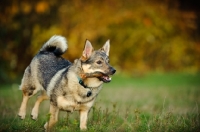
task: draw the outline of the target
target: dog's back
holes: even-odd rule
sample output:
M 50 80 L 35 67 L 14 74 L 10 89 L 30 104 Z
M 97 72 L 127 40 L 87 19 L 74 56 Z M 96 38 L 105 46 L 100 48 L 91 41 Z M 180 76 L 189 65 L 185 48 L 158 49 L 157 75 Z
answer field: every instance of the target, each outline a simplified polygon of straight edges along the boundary
M 22 80 L 22 85 L 21 83 L 20 89 L 24 91 L 30 91 L 26 93 L 30 94 L 29 95 L 33 94 L 33 90 L 37 90 L 35 91 L 42 90 L 43 88 L 46 90 L 50 81 L 52 78 L 56 73 L 64 68 L 65 68 L 72 64 L 71 63 L 60 56 L 66 51 L 67 47 L 66 40 L 64 37 L 58 36 L 53 36 L 52 38 L 45 43 L 38 53 L 33 59 L 30 64 L 26 69 Z
M 52 78 L 56 73 L 65 68 L 72 64 L 71 63 L 60 56 L 67 50 L 67 42 L 65 38 L 61 36 L 53 36 L 45 43 L 38 53 L 32 60 L 30 64 L 26 69 L 24 73 L 20 87 L 23 93 L 23 99 L 18 115 L 22 118 L 20 119 L 24 119 L 26 114 L 26 105 L 30 97 L 35 94 L 39 91 L 41 90 L 42 91 L 36 102 L 31 114 L 32 115 L 32 119 L 37 119 L 39 105 L 42 100 L 47 99 L 49 98 L 44 91 L 44 89 L 46 90 Z
M 56 56 L 54 53 L 50 52 L 38 52 L 40 53 L 36 55 L 35 59 L 37 59 L 38 68 L 37 71 L 38 69 L 37 78 L 38 78 L 40 82 L 39 83 L 44 87 L 42 88 L 47 89 L 48 86 L 52 78 L 56 73 L 64 68 L 65 68 L 72 64 L 71 63 L 63 58 L 59 56 Z M 34 62 L 33 65 L 35 65 Z

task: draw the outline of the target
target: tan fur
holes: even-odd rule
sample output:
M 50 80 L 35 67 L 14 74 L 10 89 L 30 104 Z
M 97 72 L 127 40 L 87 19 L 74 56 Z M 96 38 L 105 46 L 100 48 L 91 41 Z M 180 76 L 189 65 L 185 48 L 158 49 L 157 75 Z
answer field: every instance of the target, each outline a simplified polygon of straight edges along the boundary
M 50 131 L 50 130 L 58 120 L 58 116 L 59 110 L 58 108 L 52 105 L 50 105 L 50 113 L 51 113 L 49 122 L 47 122 L 44 126 L 46 132 Z
M 31 69 L 32 76 L 30 77 L 29 78 L 27 74 L 28 72 L 28 67 L 26 68 L 24 76 L 22 80 L 22 82 L 20 86 L 20 88 L 23 92 L 23 100 L 21 104 L 21 107 L 20 107 L 18 115 L 22 118 L 20 119 L 24 119 L 26 115 L 26 109 L 27 103 L 30 97 L 36 94 L 38 91 L 43 90 L 43 88 L 40 84 L 37 77 L 37 70 L 38 72 L 37 67 L 38 63 L 37 59 L 33 59 L 31 63 L 31 64 L 33 67 Z M 28 85 L 29 83 L 34 84 L 34 88 L 35 88 L 30 96 L 29 94 L 28 96 L 29 85 Z M 35 118 L 36 120 L 37 114 L 34 114 L 38 112 L 35 112 L 33 110 L 34 115 L 32 116 L 34 120 Z M 36 106 L 38 105 L 38 108 L 41 101 L 39 103 L 39 100 Z M 38 109 L 37 107 L 34 109 Z
M 102 72 L 104 72 L 104 70 L 103 70 L 99 68 L 100 69 L 94 69 L 96 70 L 90 69 L 90 66 L 92 65 L 86 64 L 88 65 L 84 65 L 82 66 L 84 73 L 92 73 L 97 71 Z
M 51 81 L 47 89 L 47 94 L 49 97 L 51 92 L 55 86 L 56 81 L 58 81 L 58 78 L 60 75 L 65 69 L 64 67 L 63 69 L 57 72 L 51 80 Z
M 40 103 L 44 100 L 46 100 L 50 98 L 46 95 L 46 91 L 41 91 L 41 95 L 39 96 L 38 97 L 33 108 L 31 113 L 32 117 L 32 119 L 36 120 L 38 116 L 38 112 Z
M 66 51 L 67 47 L 65 38 L 61 36 L 53 36 L 50 40 L 46 42 L 40 50 L 38 54 L 34 57 L 29 66 L 26 68 L 20 87 L 23 93 L 23 99 L 19 111 L 18 115 L 24 120 L 26 113 L 26 109 L 27 103 L 30 97 L 41 91 L 41 95 L 39 95 L 36 101 L 31 113 L 32 119 L 36 120 L 38 117 L 38 113 L 40 104 L 43 100 L 50 99 L 50 118 L 48 122 L 44 125 L 46 131 L 50 131 L 50 130 L 55 124 L 58 120 L 58 116 L 59 110 L 68 111 L 68 112 L 79 111 L 80 115 L 80 129 L 83 130 L 87 129 L 87 124 L 88 114 L 93 104 L 101 89 L 104 82 L 110 82 L 111 80 L 109 76 L 114 74 L 116 70 L 109 64 L 109 59 L 108 57 L 110 45 L 108 40 L 101 50 L 96 51 L 95 52 L 90 42 L 87 39 L 84 50 L 80 59 L 76 59 L 73 64 L 66 60 L 59 55 L 63 54 Z M 93 76 L 81 78 L 81 75 L 87 74 L 91 75 L 94 73 L 101 73 L 100 76 Z M 100 61 L 100 63 L 97 62 Z
M 20 119 L 25 119 L 26 113 L 26 108 L 29 97 L 24 94 L 26 93 L 23 93 L 23 98 L 20 109 L 19 108 L 19 112 L 18 115 L 22 118 Z
M 34 92 L 37 93 L 37 91 L 42 90 L 43 90 L 43 88 L 39 82 L 37 75 L 38 75 L 38 69 L 37 71 L 38 67 L 38 63 L 39 63 L 37 59 L 35 59 L 31 62 L 35 64 L 32 64 L 33 67 L 31 68 L 32 78 L 33 84 L 35 84 L 36 91 Z

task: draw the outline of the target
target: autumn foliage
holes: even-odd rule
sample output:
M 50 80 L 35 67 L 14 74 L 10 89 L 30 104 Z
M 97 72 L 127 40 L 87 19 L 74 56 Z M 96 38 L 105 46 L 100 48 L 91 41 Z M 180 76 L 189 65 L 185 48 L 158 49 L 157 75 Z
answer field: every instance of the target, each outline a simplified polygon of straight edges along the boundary
M 107 39 L 110 39 L 111 47 L 110 59 L 112 64 L 116 66 L 119 71 L 125 71 L 131 74 L 141 74 L 152 71 L 185 71 L 196 72 L 200 70 L 200 42 L 198 37 L 198 26 L 197 21 L 199 18 L 195 11 L 184 11 L 179 8 L 180 3 L 172 0 L 167 0 L 160 2 L 155 0 L 151 1 L 146 0 L 136 1 L 128 0 L 124 1 L 106 0 L 99 1 L 87 0 L 83 1 L 79 0 L 71 1 L 58 0 L 44 1 L 11 0 L 7 1 L 1 1 L 0 16 L 0 62 L 0 80 L 3 81 L 16 78 L 17 76 L 22 74 L 25 68 L 30 62 L 32 58 L 46 41 L 53 35 L 58 34 L 65 36 L 68 41 L 69 48 L 64 57 L 72 61 L 76 58 L 80 57 L 86 39 L 89 39 L 92 43 L 94 47 L 99 48 L 105 43 Z

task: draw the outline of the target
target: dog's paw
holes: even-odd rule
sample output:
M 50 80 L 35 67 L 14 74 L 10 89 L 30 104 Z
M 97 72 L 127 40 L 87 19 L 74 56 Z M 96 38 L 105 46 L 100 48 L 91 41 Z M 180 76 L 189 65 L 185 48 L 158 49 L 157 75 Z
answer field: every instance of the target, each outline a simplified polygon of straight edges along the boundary
M 87 129 L 87 127 L 85 126 L 80 126 L 80 130 L 82 131 L 86 131 Z
M 38 115 L 31 114 L 31 118 L 34 120 L 37 120 Z
M 50 132 L 50 130 L 48 122 L 46 122 L 44 126 L 45 132 Z
M 34 111 L 34 108 L 31 113 L 31 117 L 33 120 L 37 120 L 38 116 L 38 112 Z
M 26 114 L 23 112 L 19 112 L 18 115 L 20 118 L 20 119 L 24 120 L 22 119 L 25 119 Z
M 48 126 L 48 122 L 46 122 L 44 126 L 44 129 L 47 130 Z

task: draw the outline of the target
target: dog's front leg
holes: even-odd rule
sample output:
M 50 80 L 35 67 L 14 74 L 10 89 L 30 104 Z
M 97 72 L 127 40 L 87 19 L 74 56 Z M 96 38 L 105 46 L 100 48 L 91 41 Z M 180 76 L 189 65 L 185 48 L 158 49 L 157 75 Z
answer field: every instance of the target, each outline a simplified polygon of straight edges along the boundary
M 87 128 L 87 122 L 88 114 L 89 110 L 80 110 L 80 129 L 82 130 L 86 130 Z
M 46 122 L 46 124 L 44 126 L 46 132 L 49 132 L 50 130 L 53 126 L 58 120 L 58 116 L 59 110 L 58 108 L 51 104 L 50 105 L 50 118 L 49 122 Z

